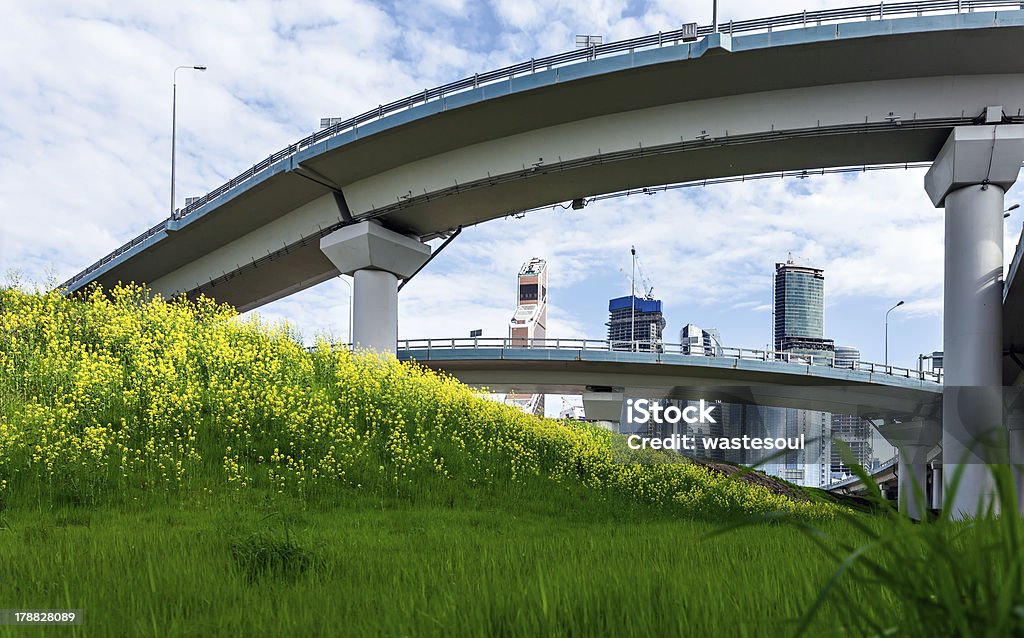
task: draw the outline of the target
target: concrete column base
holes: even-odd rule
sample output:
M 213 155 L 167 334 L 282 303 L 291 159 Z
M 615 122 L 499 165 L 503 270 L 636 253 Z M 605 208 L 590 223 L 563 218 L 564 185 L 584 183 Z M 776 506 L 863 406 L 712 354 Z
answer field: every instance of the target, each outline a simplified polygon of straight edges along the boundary
M 362 269 L 354 272 L 352 345 L 357 348 L 370 349 L 379 352 L 394 352 L 397 344 L 398 314 L 397 276 L 392 273 L 381 270 Z

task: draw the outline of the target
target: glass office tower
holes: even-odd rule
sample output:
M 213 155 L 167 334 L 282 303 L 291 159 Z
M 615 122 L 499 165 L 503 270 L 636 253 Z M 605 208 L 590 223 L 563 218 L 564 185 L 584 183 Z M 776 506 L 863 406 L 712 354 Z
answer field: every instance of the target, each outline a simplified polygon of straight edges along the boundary
M 835 355 L 834 341 L 824 338 L 824 273 L 822 269 L 798 265 L 791 257 L 785 262 L 775 263 L 773 319 L 775 349 L 793 355 L 807 355 L 806 361 L 821 364 L 831 362 Z M 799 484 L 818 487 L 827 485 L 831 478 L 831 414 L 823 412 L 788 408 L 769 408 L 765 421 L 775 436 L 793 436 L 802 431 L 806 436 L 807 446 L 804 450 L 788 452 L 765 467 L 767 471 Z
M 824 275 L 822 269 L 798 265 L 791 258 L 785 263 L 776 263 L 774 281 L 774 350 L 816 355 L 823 354 L 829 357 L 834 350 L 833 341 L 824 338 Z

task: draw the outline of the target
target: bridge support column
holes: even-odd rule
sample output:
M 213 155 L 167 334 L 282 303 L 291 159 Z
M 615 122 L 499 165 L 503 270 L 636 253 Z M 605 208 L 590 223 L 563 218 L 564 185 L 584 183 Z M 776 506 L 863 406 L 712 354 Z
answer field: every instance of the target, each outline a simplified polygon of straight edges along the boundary
M 1015 409 L 1007 413 L 1007 420 L 1009 447 L 1009 458 L 1012 468 L 1016 493 L 1018 512 L 1024 512 L 1024 410 Z
M 925 517 L 929 501 L 927 494 L 927 454 L 930 448 L 920 445 L 908 445 L 899 451 L 898 476 L 898 510 L 914 520 L 920 520 Z
M 1016 180 L 1024 154 L 1024 125 L 956 126 L 925 176 L 925 188 L 935 207 L 945 207 L 944 339 L 945 386 L 943 393 L 943 473 L 946 484 L 944 505 L 957 518 L 973 516 L 990 503 L 994 486 L 987 465 L 1005 457 L 1005 427 L 1002 411 L 1002 347 L 1003 229 L 1004 193 Z M 999 107 L 988 108 L 985 121 L 998 122 L 1002 113 Z M 958 474 L 960 479 L 955 493 L 948 488 Z
M 585 417 L 588 421 L 597 422 L 606 422 L 612 424 L 619 425 L 622 414 L 624 398 L 623 388 L 594 389 L 588 388 L 582 397 L 584 408 Z
M 395 352 L 397 345 L 398 306 L 397 279 L 410 277 L 430 257 L 430 246 L 415 239 L 384 228 L 376 223 L 367 221 L 344 227 L 320 240 L 320 248 L 342 274 L 352 275 L 354 279 L 353 302 L 353 325 L 351 339 L 355 347 L 381 352 Z
M 898 508 L 900 512 L 915 520 L 920 520 L 926 515 L 929 504 L 927 492 L 927 459 L 929 451 L 938 443 L 942 435 L 942 431 L 937 420 L 917 418 L 901 423 L 890 422 L 879 428 L 879 432 L 898 449 L 899 456 L 897 473 L 898 487 Z
M 931 464 L 932 478 L 930 501 L 932 509 L 939 510 L 942 508 L 943 498 L 943 477 L 942 479 L 943 469 L 940 462 L 934 462 Z

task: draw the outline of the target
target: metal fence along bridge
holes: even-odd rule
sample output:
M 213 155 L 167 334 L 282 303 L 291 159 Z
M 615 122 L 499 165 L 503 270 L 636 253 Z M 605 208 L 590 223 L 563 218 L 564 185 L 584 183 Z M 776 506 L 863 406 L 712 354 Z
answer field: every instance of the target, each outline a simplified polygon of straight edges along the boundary
M 449 357 L 471 352 L 488 352 L 494 359 L 519 358 L 526 354 L 537 355 L 547 351 L 590 353 L 603 352 L 642 355 L 642 360 L 658 362 L 671 360 L 678 357 L 699 358 L 697 361 L 713 358 L 810 366 L 922 381 L 938 384 L 942 382 L 942 372 L 910 369 L 897 366 L 861 361 L 837 365 L 834 357 L 756 349 L 721 347 L 710 353 L 705 352 L 704 347 L 673 343 L 634 341 L 616 341 L 570 338 L 521 339 L 477 337 L 473 338 L 436 338 L 399 340 L 397 354 L 400 359 L 417 358 L 417 354 L 427 359 Z

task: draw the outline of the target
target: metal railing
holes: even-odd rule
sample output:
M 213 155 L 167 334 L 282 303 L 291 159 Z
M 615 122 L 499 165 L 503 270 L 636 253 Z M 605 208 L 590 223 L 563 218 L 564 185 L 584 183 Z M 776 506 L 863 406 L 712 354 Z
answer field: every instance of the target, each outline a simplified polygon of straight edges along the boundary
M 382 119 L 386 116 L 459 93 L 503 81 L 510 81 L 517 76 L 544 71 L 608 55 L 686 43 L 686 29 L 678 29 L 556 54 L 477 74 L 385 104 L 322 129 L 278 151 L 178 210 L 175 218 L 181 219 L 266 170 L 279 161 L 325 140 L 350 130 L 358 132 L 358 126 Z M 971 13 L 979 9 L 1010 8 L 1024 10 L 1024 0 L 927 0 L 918 2 L 879 3 L 843 8 L 801 12 L 769 17 L 720 23 L 718 31 L 730 35 L 743 33 L 768 32 L 789 27 L 804 28 L 810 26 L 890 18 L 896 16 L 941 13 Z M 150 237 L 167 228 L 165 220 L 91 265 L 64 283 L 61 287 L 69 287 Z M 697 27 L 697 37 L 710 35 L 714 30 L 710 24 Z
M 942 383 L 942 373 L 860 361 L 846 365 L 836 364 L 834 357 L 790 352 L 742 348 L 708 347 L 697 345 L 642 341 L 616 341 L 585 339 L 533 339 L 490 337 L 469 338 L 410 339 L 398 341 L 398 351 L 422 350 L 499 349 L 520 350 L 524 349 L 620 352 L 632 352 L 655 355 L 660 361 L 660 355 L 683 355 L 699 357 L 716 357 L 748 361 L 771 362 L 825 367 L 863 372 L 938 383 Z

